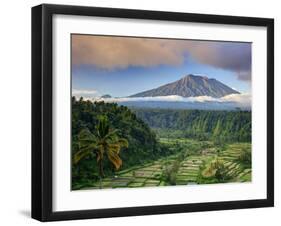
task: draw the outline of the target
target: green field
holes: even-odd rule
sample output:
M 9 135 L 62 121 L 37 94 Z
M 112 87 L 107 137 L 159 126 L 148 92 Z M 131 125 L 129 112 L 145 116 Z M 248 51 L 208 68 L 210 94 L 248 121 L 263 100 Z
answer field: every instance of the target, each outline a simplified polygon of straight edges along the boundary
M 251 143 L 235 143 L 223 145 L 217 145 L 210 141 L 199 141 L 188 139 L 173 139 L 163 138 L 159 141 L 170 148 L 175 150 L 175 153 L 167 157 L 156 160 L 149 163 L 132 167 L 125 170 L 116 171 L 115 175 L 106 177 L 101 180 L 89 184 L 81 189 L 120 188 L 131 188 L 144 187 L 163 186 L 178 185 L 201 184 L 237 182 L 251 182 L 251 164 L 244 159 L 245 153 L 251 153 Z

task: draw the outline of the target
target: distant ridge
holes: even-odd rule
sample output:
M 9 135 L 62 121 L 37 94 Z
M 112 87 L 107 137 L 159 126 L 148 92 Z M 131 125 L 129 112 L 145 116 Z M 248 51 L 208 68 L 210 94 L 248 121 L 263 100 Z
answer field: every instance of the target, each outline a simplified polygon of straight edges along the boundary
M 103 95 L 102 94 L 101 98 L 111 98 L 111 95 L 107 94 Z
M 209 79 L 208 77 L 189 74 L 177 81 L 161 86 L 157 88 L 138 93 L 129 97 L 148 97 L 163 96 L 176 95 L 184 97 L 209 96 L 219 98 L 231 94 L 239 94 L 239 92 L 233 89 L 213 78 Z

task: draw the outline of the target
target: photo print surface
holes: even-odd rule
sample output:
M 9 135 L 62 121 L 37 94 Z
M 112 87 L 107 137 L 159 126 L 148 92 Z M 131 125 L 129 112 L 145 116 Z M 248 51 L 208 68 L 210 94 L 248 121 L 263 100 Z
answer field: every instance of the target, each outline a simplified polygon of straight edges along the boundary
M 71 184 L 72 190 L 93 189 L 138 188 L 160 186 L 180 186 L 227 183 L 250 183 L 252 174 L 251 159 L 251 86 L 252 74 L 251 70 L 252 48 L 250 42 L 232 42 L 205 40 L 191 40 L 91 35 L 81 34 L 71 34 L 72 107 L 72 141 Z

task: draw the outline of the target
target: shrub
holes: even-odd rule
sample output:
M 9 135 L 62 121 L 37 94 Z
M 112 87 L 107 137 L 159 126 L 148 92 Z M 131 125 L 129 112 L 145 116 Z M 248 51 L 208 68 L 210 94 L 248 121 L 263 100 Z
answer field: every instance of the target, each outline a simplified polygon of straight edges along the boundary
M 239 163 L 241 163 L 244 168 L 251 168 L 251 150 L 246 148 L 243 148 L 240 155 L 239 155 L 237 159 Z

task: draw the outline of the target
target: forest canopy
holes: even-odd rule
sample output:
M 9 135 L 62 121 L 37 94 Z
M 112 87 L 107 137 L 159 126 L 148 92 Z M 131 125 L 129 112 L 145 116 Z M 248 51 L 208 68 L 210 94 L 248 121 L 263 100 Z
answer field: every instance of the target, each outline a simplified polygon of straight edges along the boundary
M 162 137 L 183 137 L 204 140 L 211 140 L 226 142 L 246 142 L 251 141 L 251 111 L 242 111 L 238 110 L 234 111 L 217 111 L 195 110 L 185 110 L 163 109 L 145 109 L 135 108 L 134 111 L 136 113 L 137 117 L 141 119 L 157 132 Z

